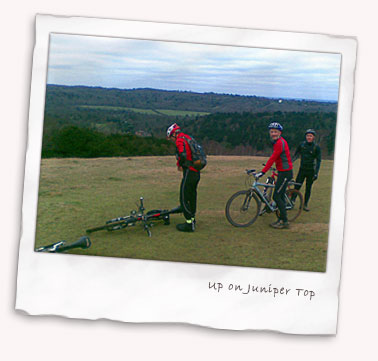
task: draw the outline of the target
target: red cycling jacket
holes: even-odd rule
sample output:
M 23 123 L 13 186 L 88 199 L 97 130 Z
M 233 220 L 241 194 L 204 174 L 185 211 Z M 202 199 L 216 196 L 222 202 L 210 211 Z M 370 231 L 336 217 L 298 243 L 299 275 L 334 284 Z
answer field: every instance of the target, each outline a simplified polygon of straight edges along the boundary
M 182 131 L 177 135 L 176 140 L 176 145 L 177 155 L 176 153 L 177 161 L 177 166 L 181 166 L 184 168 L 188 168 L 193 171 L 198 172 L 198 170 L 197 170 L 189 164 L 192 160 L 192 155 L 190 147 L 186 139 L 190 140 L 192 138 L 186 134 L 185 135 Z
M 262 171 L 265 173 L 269 170 L 274 162 L 278 171 L 288 171 L 293 169 L 292 161 L 291 158 L 289 148 L 285 139 L 281 137 L 273 143 L 273 153 L 271 157 L 270 157 Z

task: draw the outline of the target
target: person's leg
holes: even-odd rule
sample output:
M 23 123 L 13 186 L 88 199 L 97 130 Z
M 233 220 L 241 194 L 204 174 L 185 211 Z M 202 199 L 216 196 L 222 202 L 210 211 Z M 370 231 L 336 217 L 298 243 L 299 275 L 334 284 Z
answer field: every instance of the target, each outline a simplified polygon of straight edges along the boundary
M 194 221 L 196 209 L 197 187 L 199 180 L 199 174 L 200 173 L 188 170 L 185 173 L 182 183 L 181 190 L 181 203 L 183 208 L 184 216 L 186 220 L 186 223 L 180 224 L 177 225 L 177 229 L 181 231 L 194 231 Z
M 295 182 L 298 183 L 300 183 L 300 185 L 296 185 L 295 188 L 295 189 L 299 190 L 303 184 L 303 183 L 305 179 L 305 173 L 302 168 L 300 168 L 297 175 Z
M 295 189 L 299 191 L 304 182 L 305 178 L 305 173 L 302 168 L 300 168 L 297 175 L 295 182 L 301 184 L 299 185 L 295 185 Z M 292 201 L 294 201 L 295 203 L 296 198 L 296 194 L 293 194 L 292 198 L 291 196 Z
M 274 199 L 276 203 L 280 213 L 280 219 L 283 223 L 283 225 L 287 226 L 288 224 L 286 208 L 285 195 L 287 187 L 288 182 L 292 179 L 292 171 L 287 171 L 283 172 L 279 172 L 277 179 L 275 190 L 273 195 L 273 199 Z
M 197 206 L 197 190 L 198 184 L 200 180 L 200 173 L 198 172 L 191 172 L 190 179 L 190 189 L 191 187 L 190 194 L 190 204 L 192 215 L 192 219 L 196 218 L 195 217 Z
M 186 197 L 185 196 L 187 188 L 188 179 L 189 171 L 190 170 L 187 169 L 183 170 L 183 176 L 180 187 L 180 205 L 183 211 L 183 212 L 185 219 L 191 219 L 191 214 L 188 203 L 188 198 Z
M 311 195 L 311 190 L 313 182 L 314 172 L 313 170 L 310 170 L 306 172 L 306 187 L 305 196 L 304 209 L 305 211 L 309 211 L 308 207 L 308 203 Z

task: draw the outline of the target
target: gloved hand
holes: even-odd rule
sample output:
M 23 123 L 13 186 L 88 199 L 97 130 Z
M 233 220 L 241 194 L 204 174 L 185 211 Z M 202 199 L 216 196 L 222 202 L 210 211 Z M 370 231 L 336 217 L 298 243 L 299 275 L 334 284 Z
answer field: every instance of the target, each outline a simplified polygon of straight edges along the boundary
M 313 179 L 313 181 L 316 181 L 318 178 L 318 174 L 314 174 Z
M 256 179 L 260 178 L 261 177 L 265 174 L 265 173 L 261 171 L 255 174 Z

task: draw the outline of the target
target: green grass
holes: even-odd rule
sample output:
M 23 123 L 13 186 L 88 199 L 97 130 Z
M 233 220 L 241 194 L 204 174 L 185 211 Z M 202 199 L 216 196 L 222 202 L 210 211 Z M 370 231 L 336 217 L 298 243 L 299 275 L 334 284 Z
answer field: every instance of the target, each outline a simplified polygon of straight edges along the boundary
M 87 105 L 83 105 L 79 107 L 81 108 L 99 110 L 121 111 L 130 111 L 145 114 L 152 114 L 156 115 L 158 113 L 157 112 L 151 109 L 147 109 L 131 108 L 127 107 L 109 106 L 97 106 Z
M 183 221 L 182 215 L 172 215 L 170 227 L 158 222 L 152 229 L 152 238 L 148 237 L 140 226 L 113 232 L 102 231 L 91 234 L 92 247 L 86 250 L 73 250 L 69 252 L 79 254 L 199 263 L 325 272 L 326 268 L 328 229 L 333 161 L 323 161 L 318 182 L 314 182 L 310 213 L 303 212 L 288 230 L 275 230 L 268 226 L 276 217 L 268 214 L 258 218 L 252 226 L 245 228 L 235 228 L 228 223 L 224 214 L 225 203 L 234 192 L 245 188 L 244 168 L 260 169 L 265 157 L 209 156 L 208 167 L 202 172 L 198 192 L 197 232 L 188 234 L 176 232 L 175 225 Z M 86 159 L 43 159 L 41 165 L 36 240 L 36 247 L 62 240 L 73 241 L 84 235 L 86 229 L 101 225 L 108 219 L 129 214 L 136 206 L 140 196 L 144 197 L 147 210 L 159 208 L 169 209 L 178 205 L 181 174 L 176 169 L 174 156 L 160 157 L 108 158 Z
M 188 111 L 180 110 L 173 110 L 161 109 L 157 109 L 156 111 L 165 115 L 172 116 L 183 116 L 181 117 L 190 116 L 201 116 L 211 114 L 208 112 Z
M 80 108 L 99 110 L 123 111 L 129 111 L 144 114 L 151 114 L 156 115 L 156 114 L 172 116 L 177 116 L 182 117 L 189 116 L 206 115 L 211 113 L 206 112 L 186 111 L 180 110 L 158 109 L 145 109 L 125 107 L 111 106 L 98 106 L 84 105 Z

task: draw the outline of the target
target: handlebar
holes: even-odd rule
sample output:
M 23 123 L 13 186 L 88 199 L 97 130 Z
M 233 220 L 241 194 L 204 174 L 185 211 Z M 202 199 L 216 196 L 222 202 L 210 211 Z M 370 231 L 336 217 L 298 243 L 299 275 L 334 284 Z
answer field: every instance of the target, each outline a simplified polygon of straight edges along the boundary
M 257 177 L 256 176 L 256 170 L 254 169 L 249 169 L 251 170 L 246 169 L 247 176 L 248 175 L 253 175 L 253 176 L 255 179 L 256 180 L 259 178 Z
M 249 170 L 247 169 L 245 170 L 248 175 L 254 174 L 256 171 L 255 169 L 251 169 Z M 277 171 L 277 169 L 273 167 L 271 169 L 275 174 Z M 264 163 L 261 165 L 265 166 L 266 164 Z

